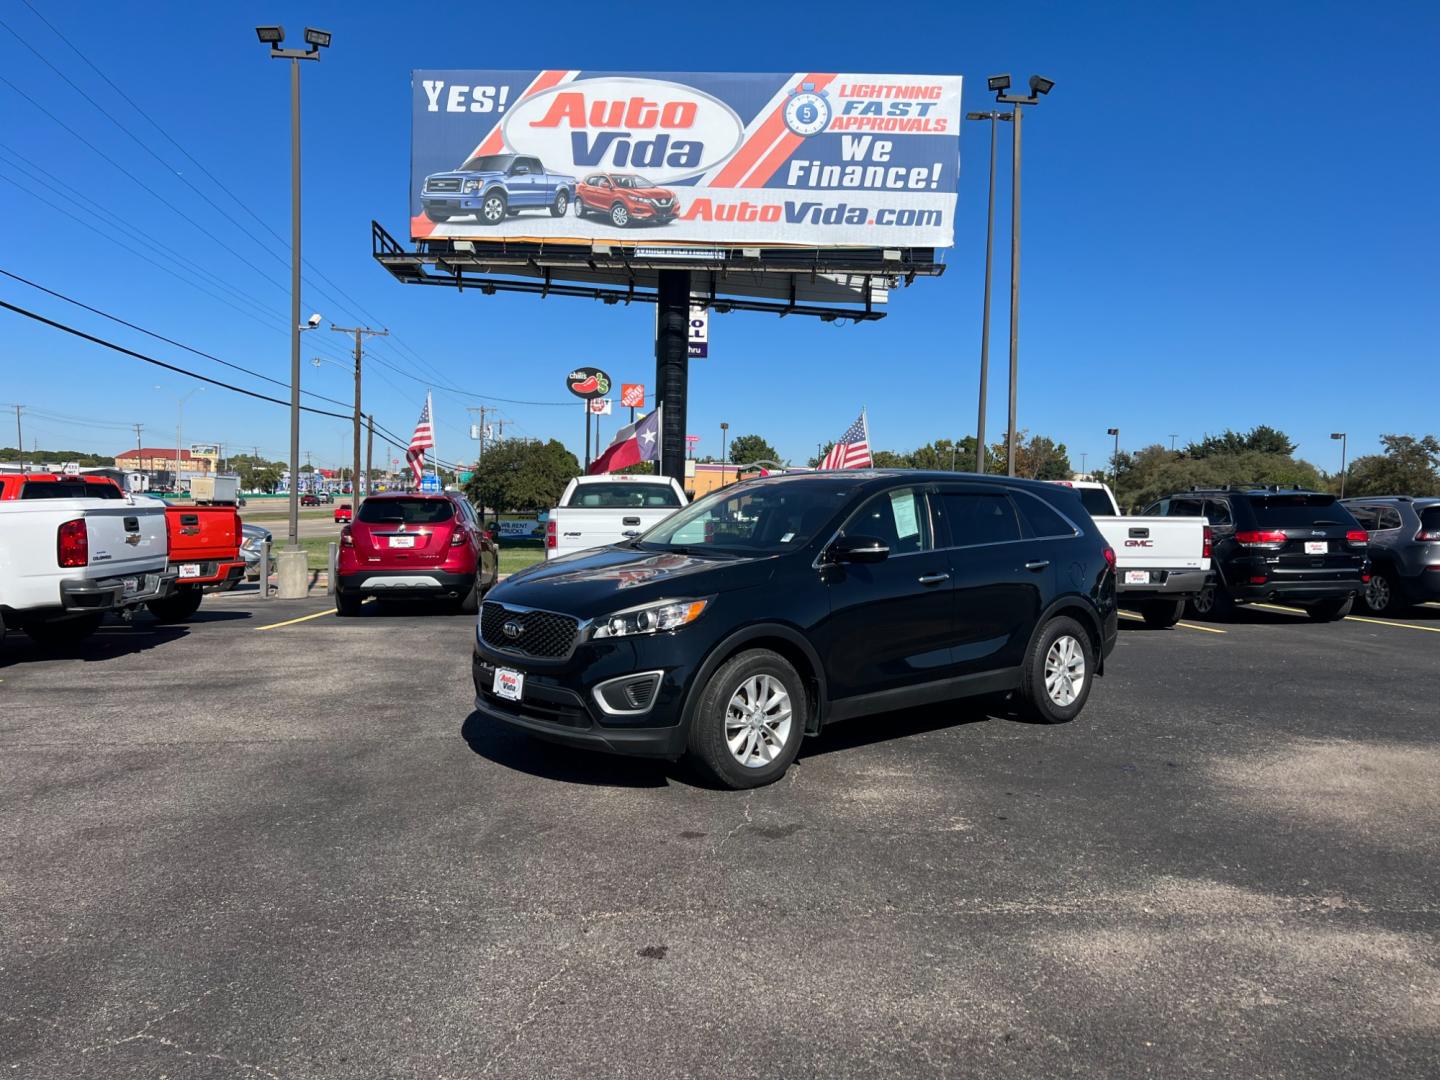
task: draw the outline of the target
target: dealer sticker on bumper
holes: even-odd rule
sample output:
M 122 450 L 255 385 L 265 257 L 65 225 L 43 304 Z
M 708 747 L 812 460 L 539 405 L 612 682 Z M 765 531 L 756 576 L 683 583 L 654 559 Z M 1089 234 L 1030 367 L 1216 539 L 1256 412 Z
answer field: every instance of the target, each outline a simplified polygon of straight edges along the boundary
M 1150 575 L 1148 571 L 1144 570 L 1127 570 L 1125 573 L 1125 584 L 1130 585 L 1145 585 L 1150 583 Z
M 492 689 L 496 696 L 509 700 L 518 701 L 522 699 L 524 679 L 524 673 L 512 669 L 504 668 L 496 668 Z
M 198 564 L 181 564 L 179 567 L 179 578 L 197 578 L 201 576 L 201 566 Z

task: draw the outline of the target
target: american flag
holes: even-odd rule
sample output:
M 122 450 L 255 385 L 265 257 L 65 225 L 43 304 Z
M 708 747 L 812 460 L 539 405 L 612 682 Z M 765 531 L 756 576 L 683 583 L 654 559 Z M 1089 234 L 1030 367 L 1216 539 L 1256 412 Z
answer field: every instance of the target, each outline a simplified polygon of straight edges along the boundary
M 427 391 L 426 401 L 407 450 L 406 457 L 411 467 L 417 486 L 422 482 L 425 454 L 425 450 L 435 448 L 432 420 L 431 397 Z
M 868 440 L 868 427 L 865 413 L 862 409 L 860 416 L 841 436 L 826 455 L 820 466 L 821 469 L 854 469 L 870 467 L 873 463 Z

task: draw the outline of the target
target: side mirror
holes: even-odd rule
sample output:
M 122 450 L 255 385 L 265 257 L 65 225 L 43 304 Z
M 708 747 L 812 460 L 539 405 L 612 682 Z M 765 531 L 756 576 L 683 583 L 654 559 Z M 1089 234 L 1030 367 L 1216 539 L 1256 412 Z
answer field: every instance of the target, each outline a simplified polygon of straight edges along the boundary
M 881 540 L 872 536 L 854 535 L 841 537 L 830 547 L 828 552 L 831 558 L 840 563 L 872 564 L 884 561 L 889 555 L 891 549 Z

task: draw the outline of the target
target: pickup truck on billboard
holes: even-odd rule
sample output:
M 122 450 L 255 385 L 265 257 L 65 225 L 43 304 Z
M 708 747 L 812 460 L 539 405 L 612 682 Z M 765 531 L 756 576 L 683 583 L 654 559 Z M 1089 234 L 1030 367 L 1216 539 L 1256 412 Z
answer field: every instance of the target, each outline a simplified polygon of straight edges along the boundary
M 623 232 L 643 223 L 665 224 L 665 244 L 945 247 L 952 245 L 959 164 L 961 85 L 960 76 L 829 73 L 621 73 L 571 70 L 511 71 L 427 70 L 412 74 L 411 238 L 656 243 Z M 524 206 L 550 210 L 549 216 L 515 214 Z
M 494 226 L 523 209 L 548 209 L 553 217 L 564 217 L 575 196 L 576 180 L 574 176 L 548 172 L 538 158 L 504 153 L 474 155 L 455 170 L 431 174 L 425 180 L 422 199 L 424 214 L 430 221 L 438 223 L 468 215 L 480 226 Z

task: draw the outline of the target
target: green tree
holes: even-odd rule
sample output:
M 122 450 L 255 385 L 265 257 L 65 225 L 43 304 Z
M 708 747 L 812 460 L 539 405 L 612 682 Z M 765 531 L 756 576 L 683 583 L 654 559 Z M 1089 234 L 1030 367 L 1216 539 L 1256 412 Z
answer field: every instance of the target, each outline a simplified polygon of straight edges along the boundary
M 1346 495 L 1407 495 L 1416 496 L 1440 494 L 1440 440 L 1431 434 L 1422 437 L 1389 434 L 1380 436 L 1385 453 L 1358 457 L 1349 465 L 1346 481 Z
M 577 458 L 556 439 L 547 441 L 514 438 L 501 441 L 488 448 L 476 465 L 471 478 L 464 486 L 465 493 L 475 505 L 498 513 L 540 511 L 556 505 L 567 483 L 581 472 Z
M 742 465 L 758 461 L 767 461 L 782 462 L 779 453 L 762 436 L 751 434 L 736 436 L 731 442 L 729 448 L 729 462 Z
M 1205 437 L 1201 442 L 1188 444 L 1182 455 L 1186 457 L 1200 459 L 1215 456 L 1235 455 L 1250 452 L 1288 457 L 1293 455 L 1296 445 L 1284 432 L 1266 425 L 1260 425 L 1243 434 L 1228 429 L 1219 435 Z

